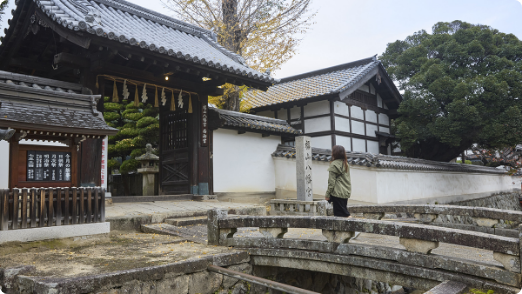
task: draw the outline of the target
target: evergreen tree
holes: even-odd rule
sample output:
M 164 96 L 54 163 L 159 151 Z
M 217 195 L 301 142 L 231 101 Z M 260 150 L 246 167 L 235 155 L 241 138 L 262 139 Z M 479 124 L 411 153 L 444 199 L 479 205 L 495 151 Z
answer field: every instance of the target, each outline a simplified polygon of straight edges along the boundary
M 401 148 L 408 156 L 441 161 L 450 161 L 474 144 L 483 149 L 494 149 L 514 146 L 522 141 L 522 41 L 512 34 L 502 33 L 488 26 L 471 24 L 459 21 L 450 23 L 440 22 L 434 25 L 431 34 L 423 30 L 401 40 L 388 44 L 385 52 L 380 58 L 393 80 L 399 83 L 404 99 L 398 110 L 400 117 L 395 120 L 396 135 L 400 142 Z
M 104 117 L 108 125 L 119 129 L 118 134 L 109 137 L 108 154 L 109 158 L 108 163 L 108 168 L 109 172 L 118 168 L 121 174 L 127 174 L 139 168 L 139 162 L 134 159 L 145 153 L 145 144 L 150 143 L 153 147 L 157 148 L 159 140 L 159 110 L 151 105 L 141 103 L 137 106 L 127 100 L 118 103 L 110 102 L 109 97 L 105 97 L 104 107 L 105 107 Z

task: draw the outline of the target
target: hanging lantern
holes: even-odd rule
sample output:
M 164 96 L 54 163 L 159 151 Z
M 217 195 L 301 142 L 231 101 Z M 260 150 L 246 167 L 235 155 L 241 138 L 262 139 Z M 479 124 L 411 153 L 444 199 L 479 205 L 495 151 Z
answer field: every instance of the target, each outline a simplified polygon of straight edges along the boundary
M 134 102 L 134 106 L 137 107 L 139 106 L 139 97 L 138 93 L 139 89 L 138 91 L 138 87 L 136 84 L 135 97 Z
M 142 103 L 146 103 L 146 102 L 148 99 L 146 91 L 146 84 L 144 84 L 143 88 L 142 97 L 141 95 Z
M 165 106 L 166 102 L 167 102 L 165 92 L 165 88 L 162 88 L 161 97 L 162 106 Z
M 157 86 L 155 89 L 155 102 L 154 107 L 159 107 L 158 93 Z
M 171 100 L 171 102 L 170 111 L 174 111 L 176 110 L 175 99 L 174 95 L 174 91 L 172 91 Z
M 119 99 L 117 90 L 116 81 L 114 81 L 113 89 L 113 93 L 112 102 L 116 102 L 115 103 L 119 102 Z
M 127 100 L 130 94 L 126 83 L 126 80 L 124 80 L 122 94 L 125 100 Z
M 183 90 L 181 90 L 178 97 L 178 107 L 182 109 L 183 107 L 182 91 Z

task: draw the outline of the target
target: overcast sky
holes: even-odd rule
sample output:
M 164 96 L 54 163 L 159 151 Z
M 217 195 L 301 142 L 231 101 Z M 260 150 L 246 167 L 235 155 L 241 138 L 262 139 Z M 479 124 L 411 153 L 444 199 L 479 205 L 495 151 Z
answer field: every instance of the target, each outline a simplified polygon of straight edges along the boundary
M 304 37 L 298 49 L 298 55 L 283 65 L 281 70 L 274 72 L 275 77 L 281 78 L 352 61 L 383 53 L 387 44 L 406 37 L 416 31 L 424 29 L 431 33 L 431 27 L 437 22 L 459 20 L 471 23 L 488 25 L 506 33 L 512 33 L 522 40 L 522 0 L 392 0 L 313 0 L 311 11 L 317 11 L 316 23 Z M 165 14 L 172 15 L 159 0 L 130 0 L 134 3 Z M 3 17 L 1 34 L 3 35 L 3 28 L 7 27 L 7 19 L 11 18 L 10 10 L 14 8 L 14 0 L 9 0 L 10 4 Z

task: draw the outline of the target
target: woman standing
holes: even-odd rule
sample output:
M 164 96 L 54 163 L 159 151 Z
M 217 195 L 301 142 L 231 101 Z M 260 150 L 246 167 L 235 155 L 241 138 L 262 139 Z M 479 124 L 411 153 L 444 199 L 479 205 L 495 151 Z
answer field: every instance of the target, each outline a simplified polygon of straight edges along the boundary
M 351 184 L 348 164 L 345 150 L 343 146 L 335 145 L 332 149 L 332 157 L 330 165 L 328 169 L 329 173 L 328 186 L 325 196 L 325 198 L 328 202 L 333 203 L 333 208 L 334 216 L 345 217 L 350 217 L 350 214 L 347 208 L 347 201 L 351 194 Z

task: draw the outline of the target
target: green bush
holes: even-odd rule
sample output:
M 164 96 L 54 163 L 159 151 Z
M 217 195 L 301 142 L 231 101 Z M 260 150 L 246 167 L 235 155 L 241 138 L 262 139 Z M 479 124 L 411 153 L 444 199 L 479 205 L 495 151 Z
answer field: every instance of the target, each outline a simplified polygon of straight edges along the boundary
M 109 121 L 114 121 L 120 118 L 120 114 L 113 112 L 106 112 L 105 111 L 104 116 L 105 121 L 111 122 Z
M 468 160 L 465 160 L 465 164 L 472 164 L 472 161 Z M 455 162 L 461 164 L 462 162 L 462 160 L 458 160 Z
M 158 115 L 159 111 L 157 108 L 148 108 L 143 111 L 143 114 L 146 116 L 156 117 Z
M 115 144 L 108 144 L 108 157 L 112 157 L 117 156 L 118 151 L 117 150 L 115 146 Z
M 134 159 L 124 160 L 120 167 L 120 173 L 124 174 L 128 174 L 129 172 L 136 171 L 142 165 L 136 160 Z
M 124 106 L 118 103 L 104 103 L 104 107 L 106 112 L 109 111 L 119 111 L 125 108 L 124 107 Z
M 134 146 L 135 147 L 141 148 L 145 147 L 147 143 L 143 137 L 141 136 L 137 136 L 132 139 L 132 143 Z
M 120 162 L 118 160 L 114 159 L 109 159 L 107 162 L 107 167 L 109 172 L 115 169 L 118 169 L 120 166 Z
M 123 128 L 118 134 L 119 137 L 123 139 L 126 138 L 131 138 L 135 137 L 139 135 L 139 130 L 134 128 Z
M 132 122 L 127 122 L 123 125 L 122 129 L 132 128 L 136 128 L 136 122 L 134 121 L 130 121 Z
M 131 158 L 135 158 L 144 154 L 147 151 L 143 148 L 137 148 L 139 149 L 134 149 L 130 154 Z
M 136 146 L 133 143 L 133 139 L 128 138 L 126 139 L 121 140 L 117 142 L 116 141 L 115 147 L 116 151 L 122 154 L 131 152 Z
M 110 101 L 110 97 L 106 96 L 103 98 L 104 103 L 105 102 L 109 102 Z
M 152 124 L 157 122 L 157 121 L 154 117 L 146 116 L 137 121 L 136 126 L 136 127 L 141 129 L 142 128 L 146 127 Z
M 129 113 L 122 116 L 126 119 L 128 119 L 133 121 L 137 121 L 143 117 L 144 117 L 144 114 L 142 113 Z
M 123 117 L 124 116 L 128 114 L 137 113 L 139 113 L 139 110 L 137 109 L 128 109 L 122 112 Z

